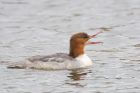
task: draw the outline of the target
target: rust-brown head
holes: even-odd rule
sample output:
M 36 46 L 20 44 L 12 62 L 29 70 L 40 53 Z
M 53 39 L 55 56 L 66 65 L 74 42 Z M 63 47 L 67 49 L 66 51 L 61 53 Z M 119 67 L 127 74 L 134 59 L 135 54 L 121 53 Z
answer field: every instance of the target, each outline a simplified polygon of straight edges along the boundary
M 91 35 L 91 36 L 86 33 L 82 32 L 78 33 L 77 33 L 72 36 L 70 40 L 70 48 L 69 55 L 74 58 L 79 56 L 80 55 L 84 54 L 84 49 L 85 45 L 94 44 L 103 43 L 101 42 L 89 42 L 88 40 L 92 38 L 93 38 L 100 33 L 102 32 L 95 33 L 97 34 Z

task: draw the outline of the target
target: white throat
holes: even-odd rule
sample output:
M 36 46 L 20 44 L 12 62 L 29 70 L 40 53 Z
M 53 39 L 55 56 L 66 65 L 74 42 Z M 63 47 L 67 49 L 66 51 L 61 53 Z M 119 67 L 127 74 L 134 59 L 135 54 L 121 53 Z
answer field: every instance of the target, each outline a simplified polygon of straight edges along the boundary
M 79 62 L 82 67 L 85 66 L 91 66 L 93 64 L 91 59 L 85 54 L 84 54 L 82 55 L 81 55 L 77 57 L 76 58 L 77 62 L 78 60 Z

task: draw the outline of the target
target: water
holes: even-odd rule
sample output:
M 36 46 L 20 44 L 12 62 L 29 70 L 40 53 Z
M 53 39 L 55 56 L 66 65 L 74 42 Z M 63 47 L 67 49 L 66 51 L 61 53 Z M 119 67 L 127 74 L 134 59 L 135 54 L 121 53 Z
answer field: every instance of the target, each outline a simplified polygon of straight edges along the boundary
M 0 93 L 10 93 L 8 92 L 17 93 L 140 93 L 140 0 L 74 0 L 38 0 L 40 1 L 32 0 L 0 0 L 0 65 L 0 72 L 1 76 L 0 81 Z M 69 39 L 72 34 L 78 32 L 86 32 L 92 34 L 102 30 L 104 33 L 91 41 L 102 41 L 105 43 L 103 45 L 89 46 L 86 47 L 86 52 L 93 60 L 94 64 L 91 68 L 74 71 L 65 70 L 61 71 L 53 71 L 31 70 L 19 69 L 21 70 L 11 69 L 7 69 L 6 67 L 9 63 L 20 62 L 20 61 L 35 55 L 46 55 L 58 52 L 63 52 L 68 53 L 69 45 Z

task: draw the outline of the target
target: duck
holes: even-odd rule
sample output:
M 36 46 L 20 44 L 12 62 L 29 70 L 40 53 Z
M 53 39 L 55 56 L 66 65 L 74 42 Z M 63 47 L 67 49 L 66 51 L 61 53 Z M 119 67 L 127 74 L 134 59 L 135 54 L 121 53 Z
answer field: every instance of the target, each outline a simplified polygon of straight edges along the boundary
M 93 35 L 88 35 L 87 33 L 83 32 L 76 33 L 71 36 L 70 41 L 69 54 L 65 53 L 59 53 L 48 55 L 40 56 L 42 55 L 34 56 L 30 57 L 32 58 L 28 58 L 21 62 L 14 63 L 8 66 L 7 67 L 7 68 L 18 69 L 35 69 L 52 70 L 56 70 L 73 69 L 86 68 L 93 65 L 93 63 L 92 61 L 85 52 L 85 46 L 92 44 L 99 44 L 104 42 L 94 42 L 88 41 L 91 39 L 95 37 L 99 34 L 102 33 L 101 31 Z

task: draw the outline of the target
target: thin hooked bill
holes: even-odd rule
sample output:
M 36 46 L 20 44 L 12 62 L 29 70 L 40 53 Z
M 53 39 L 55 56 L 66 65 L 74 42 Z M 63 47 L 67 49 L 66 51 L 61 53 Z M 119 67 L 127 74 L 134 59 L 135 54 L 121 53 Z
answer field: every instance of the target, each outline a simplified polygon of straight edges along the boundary
M 102 44 L 104 42 L 94 42 L 89 41 L 85 44 L 87 45 L 92 44 Z M 101 31 L 99 32 L 98 32 L 95 34 L 90 36 L 90 39 L 95 37 L 99 34 L 104 32 Z

